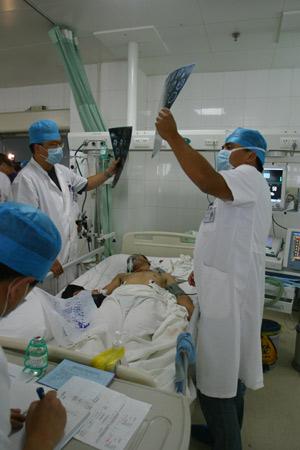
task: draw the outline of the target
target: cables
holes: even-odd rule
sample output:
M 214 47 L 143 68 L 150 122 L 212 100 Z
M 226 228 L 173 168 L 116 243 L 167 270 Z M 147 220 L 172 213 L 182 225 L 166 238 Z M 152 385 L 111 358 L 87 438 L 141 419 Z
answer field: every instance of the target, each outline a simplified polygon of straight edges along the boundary
M 83 176 L 79 165 L 77 159 L 77 154 L 81 149 L 82 147 L 86 146 L 88 142 L 86 141 L 84 141 L 77 149 L 75 152 L 74 157 L 76 164 L 78 170 L 81 176 Z
M 87 199 L 87 190 L 85 190 L 84 198 L 81 210 L 82 214 L 83 213 L 85 204 Z
M 50 22 L 54 27 L 56 24 L 50 17 L 43 12 L 35 5 L 28 0 L 23 0 L 24 2 L 45 19 Z
M 213 202 L 210 198 L 208 193 L 207 195 L 206 195 L 209 206 L 210 206 L 214 203 Z
M 81 148 L 87 145 L 89 141 L 84 141 L 76 150 L 74 154 L 74 157 L 76 165 L 80 175 L 83 176 L 81 171 L 80 166 L 77 159 L 78 159 L 77 156 L 78 152 L 82 149 Z M 81 211 L 83 214 L 85 204 L 87 199 L 87 191 L 85 191 L 83 205 L 82 203 Z
M 272 216 L 272 223 L 273 235 L 276 239 L 276 233 L 275 224 L 273 220 L 273 214 Z
M 275 224 L 280 228 L 286 230 L 289 228 L 284 227 L 277 222 L 274 217 L 274 215 L 272 215 L 273 229 L 273 233 L 274 231 L 274 224 Z M 274 235 L 275 237 L 275 234 Z
M 84 199 L 81 208 L 81 214 L 77 221 L 77 225 L 81 224 L 79 225 L 84 228 L 82 229 L 84 230 L 83 237 L 87 238 L 87 242 L 89 253 L 91 250 L 91 244 L 90 246 L 91 239 L 89 233 L 89 228 L 87 222 L 87 217 L 84 211 L 84 209 L 87 199 L 87 190 L 85 190 L 84 195 Z M 77 155 L 80 150 L 90 142 L 91 141 L 84 141 L 76 150 L 74 154 L 74 158 L 78 171 L 81 176 L 83 176 L 80 166 L 78 162 L 78 158 Z

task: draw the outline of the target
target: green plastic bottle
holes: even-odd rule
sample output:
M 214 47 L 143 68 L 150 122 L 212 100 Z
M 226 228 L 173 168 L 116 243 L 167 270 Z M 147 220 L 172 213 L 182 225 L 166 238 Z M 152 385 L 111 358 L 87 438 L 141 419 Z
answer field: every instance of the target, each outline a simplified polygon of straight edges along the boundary
M 42 376 L 48 366 L 48 350 L 46 342 L 44 338 L 38 336 L 31 339 L 25 351 L 24 360 L 24 371 L 28 373 L 28 372 L 33 374 L 36 376 Z

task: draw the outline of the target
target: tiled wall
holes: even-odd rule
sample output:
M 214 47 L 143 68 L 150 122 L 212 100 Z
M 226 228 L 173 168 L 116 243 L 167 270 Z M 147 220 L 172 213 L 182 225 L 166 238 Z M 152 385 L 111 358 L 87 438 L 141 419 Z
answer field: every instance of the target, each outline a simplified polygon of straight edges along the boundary
M 193 74 L 174 105 L 173 110 L 179 127 L 183 129 L 231 129 L 237 126 L 257 128 L 294 128 L 300 131 L 300 69 L 286 70 L 255 71 L 197 74 Z M 164 230 L 180 232 L 197 229 L 207 207 L 207 198 L 190 181 L 182 171 L 171 152 L 163 152 L 156 158 L 152 160 L 149 152 L 131 152 L 127 168 L 119 183 L 113 192 L 113 227 L 120 237 L 126 231 L 149 230 Z M 101 85 L 105 100 L 103 104 L 100 96 L 100 105 L 115 126 L 126 113 L 126 101 L 127 67 L 126 63 L 110 63 L 101 66 Z M 155 117 L 165 76 L 147 77 L 147 90 L 146 101 L 140 101 L 138 121 L 138 128 L 153 129 Z M 300 166 L 297 162 L 289 167 L 288 185 L 295 187 L 300 186 Z M 279 223 L 291 226 L 295 216 L 290 214 L 277 213 Z M 213 163 L 213 156 L 209 154 L 209 158 Z M 123 105 L 118 102 L 123 98 Z M 278 235 L 282 231 L 277 229 Z
M 157 158 L 152 159 L 150 152 L 131 152 L 127 165 L 118 184 L 113 190 L 113 202 L 112 206 L 113 222 L 113 227 L 120 237 L 124 232 L 129 231 L 157 230 L 179 232 L 198 229 L 200 221 L 208 204 L 206 196 L 202 193 L 187 179 L 172 153 L 168 152 L 161 152 Z M 207 154 L 208 159 L 213 160 L 213 155 Z
M 185 87 L 178 98 L 172 109 L 180 129 L 197 129 L 218 128 L 225 129 L 240 126 L 255 128 L 293 128 L 300 129 L 300 69 L 281 69 L 275 70 L 240 71 L 235 72 L 192 74 Z M 148 117 L 147 129 L 153 129 L 156 112 L 162 86 L 165 76 L 153 76 L 148 78 L 147 113 Z
M 90 65 L 86 65 L 85 67 L 94 97 L 98 105 L 105 124 L 107 128 L 117 126 L 122 126 L 126 125 L 127 109 L 127 62 L 117 62 L 115 63 L 107 63 Z M 146 111 L 147 91 L 147 78 L 143 72 L 139 70 L 138 77 L 138 114 L 137 129 L 145 129 L 147 121 Z M 70 126 L 71 131 L 77 132 L 83 130 L 77 110 L 74 101 L 72 94 L 70 108 L 71 115 Z
M 26 111 L 31 106 L 40 105 L 44 105 L 51 109 L 68 109 L 70 106 L 70 90 L 67 83 L 58 83 L 60 84 L 42 85 L 0 89 L 0 113 L 5 112 L 11 112 Z
M 233 128 L 237 126 L 244 126 L 262 128 L 294 128 L 300 131 L 300 69 L 193 74 L 172 109 L 180 129 L 200 129 Z M 131 152 L 127 167 L 119 183 L 113 192 L 113 226 L 120 238 L 125 231 L 152 230 L 184 231 L 198 228 L 207 204 L 206 196 L 199 192 L 183 173 L 171 152 L 163 152 L 156 158 L 152 160 L 149 152 Z M 86 65 L 87 72 L 95 98 L 100 107 L 105 122 L 108 127 L 126 124 L 127 93 L 127 62 Z M 50 108 L 67 108 L 70 104 L 71 116 L 71 131 L 81 131 L 82 129 L 75 105 L 66 83 L 46 86 L 36 86 L 7 89 L 0 89 L 0 112 L 24 110 L 35 104 L 45 104 Z M 153 129 L 161 92 L 164 76 L 156 76 L 146 77 L 140 70 L 139 74 L 138 107 L 138 129 Z M 297 188 L 300 184 L 300 164 L 294 164 L 289 167 L 288 185 Z M 276 213 L 281 224 L 291 226 L 299 219 L 299 215 Z M 213 162 L 212 154 L 207 156 Z
M 101 64 L 99 99 L 100 107 L 107 127 L 121 126 L 126 125 L 127 109 L 127 62 L 114 62 L 110 63 L 105 63 Z M 138 76 L 138 82 L 137 129 L 145 129 L 147 121 L 146 111 L 147 91 L 147 78 L 143 72 L 139 69 Z

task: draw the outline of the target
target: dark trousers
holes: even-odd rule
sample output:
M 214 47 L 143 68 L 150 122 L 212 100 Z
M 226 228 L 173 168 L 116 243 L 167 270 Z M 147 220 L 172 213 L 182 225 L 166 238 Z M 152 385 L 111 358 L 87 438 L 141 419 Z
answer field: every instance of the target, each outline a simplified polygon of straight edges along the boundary
M 217 398 L 205 396 L 198 390 L 198 396 L 203 414 L 205 418 L 211 435 L 213 439 L 213 450 L 242 450 L 241 433 L 241 429 L 243 420 L 244 408 L 244 396 L 246 388 L 243 383 L 239 380 L 236 397 L 230 398 Z

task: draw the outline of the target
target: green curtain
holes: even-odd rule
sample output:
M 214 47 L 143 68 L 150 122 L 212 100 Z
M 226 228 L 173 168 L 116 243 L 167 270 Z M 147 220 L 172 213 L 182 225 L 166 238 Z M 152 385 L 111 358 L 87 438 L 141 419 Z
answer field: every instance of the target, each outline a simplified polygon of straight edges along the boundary
M 63 61 L 65 69 L 74 98 L 81 121 L 83 127 L 85 131 L 106 131 L 105 125 L 93 96 L 90 86 L 79 51 L 78 40 L 71 29 L 62 29 L 57 25 L 49 31 L 49 35 L 52 41 L 55 45 Z M 95 216 L 95 228 L 105 234 L 111 233 L 111 185 L 106 185 L 97 189 Z M 101 169 L 105 170 L 108 165 L 108 153 L 106 149 L 106 154 L 105 158 L 101 159 Z M 105 242 L 105 256 L 111 255 L 111 241 Z
M 62 29 L 56 24 L 49 32 L 50 38 L 57 48 L 62 58 L 74 98 L 82 124 L 85 131 L 105 131 L 106 128 L 93 96 L 90 86 L 79 51 L 78 41 L 72 30 L 66 29 Z

